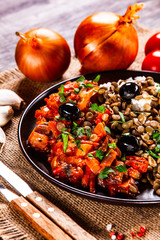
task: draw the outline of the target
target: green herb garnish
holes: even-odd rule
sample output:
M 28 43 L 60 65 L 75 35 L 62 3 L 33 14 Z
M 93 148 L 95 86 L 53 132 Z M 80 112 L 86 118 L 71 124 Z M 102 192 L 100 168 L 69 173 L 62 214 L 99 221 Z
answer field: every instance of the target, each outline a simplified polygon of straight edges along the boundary
M 117 148 L 116 142 L 112 142 L 114 143 L 110 143 L 108 144 L 109 148 L 110 148 L 114 149 Z
M 119 112 L 119 114 L 122 120 L 122 122 L 125 122 L 125 119 L 123 113 Z
M 89 139 L 91 135 L 91 129 L 86 129 L 87 137 L 87 139 Z
M 75 102 L 69 98 L 67 99 L 73 104 L 75 104 Z
M 116 168 L 117 171 L 120 172 L 127 172 L 127 170 L 126 165 L 117 165 Z
M 106 167 L 103 171 L 102 170 L 98 176 L 98 177 L 102 179 L 107 178 L 109 173 L 113 173 L 114 171 L 111 167 Z
M 95 154 L 95 157 L 100 158 L 98 159 L 102 160 L 104 156 L 104 152 L 103 151 L 98 149 Z
M 62 133 L 63 147 L 63 152 L 65 153 L 67 149 L 68 143 L 68 135 L 63 133 Z
M 85 78 L 86 77 L 82 76 L 80 77 L 75 81 L 78 82 L 84 82 Z
M 75 93 L 79 93 L 80 89 L 79 91 L 79 88 L 74 88 Z
M 65 103 L 66 102 L 66 98 L 64 96 L 64 85 L 61 85 L 60 89 L 62 90 L 59 91 L 60 101 L 61 103 Z
M 87 87 L 92 88 L 95 86 L 93 84 L 89 83 L 88 83 L 84 85 Z
M 107 152 L 106 156 L 108 156 L 113 149 L 111 149 Z
M 85 135 L 85 129 L 81 127 L 79 127 L 77 128 L 76 137 Z
M 117 120 L 113 120 L 115 121 L 111 121 L 108 123 L 115 123 L 113 122 L 122 123 L 124 122 Z
M 92 81 L 97 82 L 100 80 L 101 75 L 99 75 L 101 74 L 97 75 L 95 79 Z
M 106 156 L 108 156 L 113 149 L 117 148 L 116 143 L 117 142 L 112 142 L 114 143 L 109 143 L 108 146 L 110 149 L 107 153 Z
M 154 133 L 152 134 L 153 140 L 154 138 L 157 142 L 160 141 L 160 133 Z
M 83 151 L 84 150 L 80 147 L 81 145 L 81 140 L 79 139 L 74 141 L 71 143 L 75 143 L 79 149 Z
M 91 158 L 94 158 L 94 156 L 90 153 L 86 154 Z
M 146 151 L 149 155 L 155 158 L 160 158 L 160 156 L 159 156 L 151 150 L 147 151 Z
M 101 113 L 104 113 L 106 109 L 104 106 L 99 106 L 95 103 L 91 105 L 91 107 L 92 109 Z
M 157 144 L 155 148 L 155 152 L 158 153 L 160 152 L 160 144 Z
M 109 127 L 105 126 L 104 128 L 106 132 L 109 132 L 107 133 L 111 134 L 111 131 Z
M 57 121 L 66 120 L 65 118 L 59 117 L 55 117 L 56 122 Z
M 122 161 L 126 161 L 126 156 L 124 154 L 121 158 Z

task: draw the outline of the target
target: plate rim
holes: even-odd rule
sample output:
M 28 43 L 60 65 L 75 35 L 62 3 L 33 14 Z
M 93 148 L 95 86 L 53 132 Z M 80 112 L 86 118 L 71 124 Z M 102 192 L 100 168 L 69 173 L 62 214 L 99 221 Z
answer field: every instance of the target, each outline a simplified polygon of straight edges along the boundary
M 53 184 L 54 184 L 64 190 L 76 195 L 90 199 L 95 201 L 99 201 L 111 204 L 132 205 L 145 205 L 160 204 L 160 198 L 156 200 L 134 199 L 136 198 L 126 198 L 112 197 L 105 195 L 101 195 L 96 193 L 94 194 L 67 184 L 60 181 L 48 174 L 44 171 L 30 158 L 25 149 L 22 142 L 21 134 L 21 130 L 23 122 L 24 119 L 26 115 L 37 101 L 39 98 L 43 98 L 43 95 L 47 95 L 53 88 L 53 91 L 57 89 L 60 85 L 65 83 L 68 81 L 74 81 L 80 77 L 84 75 L 87 79 L 87 76 L 107 73 L 116 73 L 121 72 L 136 73 L 140 73 L 142 76 L 142 73 L 154 75 L 160 74 L 160 73 L 156 72 L 147 71 L 135 70 L 115 70 L 113 71 L 108 71 L 98 72 L 81 75 L 61 81 L 53 85 L 42 92 L 31 101 L 26 108 L 23 113 L 19 121 L 18 126 L 18 141 L 23 154 L 25 157 L 29 162 L 34 169 L 43 177 L 48 181 Z

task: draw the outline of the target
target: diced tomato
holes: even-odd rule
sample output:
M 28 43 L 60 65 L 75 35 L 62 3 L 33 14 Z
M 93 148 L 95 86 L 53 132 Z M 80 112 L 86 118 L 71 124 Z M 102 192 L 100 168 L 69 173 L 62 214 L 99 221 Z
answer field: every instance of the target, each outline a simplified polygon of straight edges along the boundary
M 85 156 L 92 150 L 93 146 L 94 145 L 86 144 L 81 144 L 79 149 L 78 147 L 75 154 L 75 155 L 81 157 Z
M 51 153 L 56 156 L 63 154 L 63 141 L 62 143 L 59 139 L 59 141 L 57 141 L 57 143 L 53 145 Z
M 143 157 L 133 156 L 126 156 L 126 159 L 125 164 L 128 166 L 130 166 L 137 170 L 141 173 L 143 173 L 147 172 L 148 166 L 148 161 L 147 159 Z
M 115 159 L 116 159 L 117 155 L 117 152 L 112 149 L 108 155 L 104 157 L 100 165 L 102 167 L 102 171 L 105 167 L 110 167 Z
M 53 116 L 58 114 L 58 109 L 61 104 L 60 99 L 60 97 L 58 93 L 53 93 L 55 94 L 52 94 L 48 97 L 50 98 L 45 98 L 46 104 L 47 102 L 47 107 L 50 109 L 52 109 L 54 114 L 53 115 Z
M 138 170 L 131 167 L 128 169 L 128 172 L 129 176 L 133 178 L 138 180 L 139 179 L 141 178 L 141 174 Z
M 88 156 L 86 158 L 86 162 L 87 166 L 91 169 L 93 173 L 97 175 L 99 172 L 101 168 L 100 165 L 99 161 L 95 158 L 92 158 Z
M 79 86 L 79 82 L 78 84 L 75 80 L 74 82 L 68 81 L 69 82 L 65 83 L 64 88 L 64 92 L 68 91 L 72 89 L 80 87 Z M 60 87 L 58 90 L 60 91 Z
M 85 88 L 82 92 L 79 93 L 80 99 L 80 100 L 77 105 L 81 111 L 84 111 L 89 103 L 90 102 L 90 98 L 97 93 L 93 90 L 97 90 L 99 89 L 98 85 L 97 87 L 95 87 L 87 91 Z
M 36 132 L 33 130 L 28 139 L 28 141 L 32 148 L 33 148 L 39 151 L 46 151 L 48 150 L 48 146 L 49 138 L 47 135 L 41 134 L 37 132 Z
M 57 129 L 57 122 L 55 121 L 49 121 L 48 124 L 50 130 L 53 134 L 53 137 L 56 138 L 58 137 L 59 133 L 59 131 Z
M 88 166 L 86 166 L 85 173 L 82 179 L 82 182 L 81 183 L 84 188 L 88 188 L 89 184 L 90 175 L 92 171 L 91 170 Z
M 106 136 L 107 135 L 105 130 L 104 125 L 103 123 L 98 123 L 95 128 L 94 127 L 93 133 L 97 134 L 98 136 L 102 138 Z

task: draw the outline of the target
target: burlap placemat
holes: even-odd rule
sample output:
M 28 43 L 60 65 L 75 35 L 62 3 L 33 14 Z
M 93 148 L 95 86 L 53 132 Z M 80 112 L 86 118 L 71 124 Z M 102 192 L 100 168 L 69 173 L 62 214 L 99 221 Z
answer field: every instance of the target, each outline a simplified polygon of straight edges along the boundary
M 160 225 L 159 227 L 160 219 L 160 209 L 158 205 L 138 207 L 132 206 L 113 205 L 94 201 L 71 194 L 53 185 L 38 174 L 31 166 L 25 158 L 22 153 L 18 143 L 17 133 L 18 123 L 23 112 L 16 111 L 14 117 L 11 122 L 7 124 L 4 128 L 7 138 L 7 143 L 3 152 L 0 156 L 0 160 L 3 162 L 23 179 L 35 190 L 37 190 L 65 212 L 84 228 L 99 240 L 103 240 L 110 239 L 106 227 L 107 223 L 112 223 L 117 231 L 122 233 L 127 237 L 124 239 L 132 239 L 130 234 L 131 230 L 137 229 L 142 225 L 146 226 L 147 230 L 145 236 L 141 239 L 150 240 L 156 240 L 160 239 Z M 26 79 L 17 69 L 14 69 L 3 72 L 0 76 L 0 88 L 6 88 L 11 89 L 18 93 L 26 102 L 27 104 L 42 91 L 54 84 L 55 83 L 36 83 Z M 8 202 L 0 195 L 0 214 L 1 214 L 10 221 L 14 223 L 19 229 L 28 234 L 27 239 L 36 240 L 34 239 L 41 240 L 44 239 L 31 227 L 13 210 L 9 206 Z M 138 27 L 139 39 L 140 44 L 139 53 L 135 61 L 129 69 L 141 70 L 141 64 L 144 57 L 144 45 L 146 41 L 153 33 L 153 32 Z M 73 56 L 70 67 L 64 75 L 62 80 L 79 75 L 80 64 Z M 7 184 L 1 177 L 1 182 Z M 7 186 L 13 190 L 10 185 Z

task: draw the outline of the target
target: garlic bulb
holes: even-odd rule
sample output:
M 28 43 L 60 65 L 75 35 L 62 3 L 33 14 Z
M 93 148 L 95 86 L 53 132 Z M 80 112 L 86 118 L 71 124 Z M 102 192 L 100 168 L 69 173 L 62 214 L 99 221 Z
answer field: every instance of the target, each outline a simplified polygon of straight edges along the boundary
M 20 110 L 25 104 L 24 100 L 20 97 L 14 92 L 12 90 L 6 89 L 0 89 L 0 106 L 4 106 L 9 105 L 13 107 L 13 109 Z
M 5 145 L 6 141 L 6 136 L 2 128 L 0 126 L 0 153 L 1 153 Z
M 0 106 L 0 127 L 1 127 L 8 123 L 10 121 L 14 114 L 14 112 L 11 106 Z

